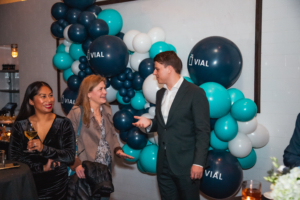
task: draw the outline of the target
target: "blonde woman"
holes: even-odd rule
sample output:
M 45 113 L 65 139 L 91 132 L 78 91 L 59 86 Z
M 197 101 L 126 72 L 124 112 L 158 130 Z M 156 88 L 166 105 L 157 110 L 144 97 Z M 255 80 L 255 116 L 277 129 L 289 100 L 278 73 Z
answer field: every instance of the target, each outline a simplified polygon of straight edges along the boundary
M 118 141 L 113 123 L 110 105 L 106 101 L 106 79 L 98 75 L 90 75 L 83 80 L 80 87 L 76 103 L 67 116 L 71 121 L 76 134 L 77 133 L 81 115 L 81 107 L 83 112 L 82 115 L 82 124 L 79 136 L 77 141 L 78 153 L 78 157 L 75 158 L 75 162 L 71 169 L 76 171 L 77 176 L 80 178 L 85 178 L 84 169 L 81 164 L 85 160 L 96 162 L 106 165 L 111 169 L 113 168 L 112 164 L 114 159 L 113 153 L 124 159 L 132 159 L 134 158 L 124 153 Z M 101 197 L 101 200 L 106 198 Z

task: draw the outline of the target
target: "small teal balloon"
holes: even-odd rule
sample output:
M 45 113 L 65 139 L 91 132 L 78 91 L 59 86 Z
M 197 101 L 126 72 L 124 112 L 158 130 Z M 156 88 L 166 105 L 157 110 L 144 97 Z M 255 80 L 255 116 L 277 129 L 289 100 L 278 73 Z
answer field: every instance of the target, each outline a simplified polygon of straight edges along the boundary
M 191 78 L 184 76 L 183 78 L 187 81 L 194 84 L 194 83 Z
M 175 47 L 171 44 L 168 44 L 169 46 L 170 51 L 175 51 L 173 52 L 177 53 L 177 51 Z
M 228 142 L 221 141 L 216 135 L 214 131 L 211 131 L 210 142 L 210 146 L 215 149 L 222 150 L 226 150 L 228 147 Z
M 164 42 L 160 41 L 155 43 L 151 46 L 151 47 L 149 51 L 150 58 L 154 59 L 154 57 L 158 54 L 162 52 L 169 51 L 170 51 L 170 48 L 168 44 Z
M 142 168 L 139 160 L 137 162 L 137 167 L 140 172 L 145 173 L 146 173 L 144 169 Z
M 208 151 L 213 150 L 215 149 L 210 146 L 208 150 Z
M 231 88 L 227 90 L 229 94 L 231 101 L 231 105 L 233 105 L 237 100 L 244 99 L 245 97 L 243 93 L 239 90 L 235 88 Z
M 116 97 L 117 97 L 117 101 L 121 104 L 126 105 L 130 104 L 130 102 L 126 103 L 123 101 L 123 97 L 121 96 L 120 95 L 118 90 Z
M 257 113 L 257 107 L 255 103 L 251 99 L 245 98 L 237 101 L 232 105 L 231 109 L 231 113 L 232 117 L 238 121 L 246 122 L 254 118 Z
M 214 128 L 215 133 L 218 138 L 219 139 L 225 142 L 227 142 L 235 138 L 238 132 L 238 125 L 236 120 L 232 117 L 230 113 L 229 113 L 223 117 L 219 118 L 216 122 Z
M 56 53 L 66 53 L 65 50 L 65 45 L 63 43 L 61 44 L 57 47 Z
M 157 158 L 158 146 L 153 144 L 154 145 L 150 145 L 143 148 L 140 154 L 139 161 L 143 170 L 148 173 L 156 174 L 156 168 Z
M 125 154 L 126 154 L 130 156 L 134 157 L 134 159 L 125 159 L 125 161 L 130 162 L 136 162 L 138 161 L 141 150 L 137 150 L 130 148 L 126 143 L 122 148 Z
M 221 85 L 217 83 L 213 82 L 208 82 L 201 85 L 200 86 L 205 92 L 209 103 L 210 117 L 211 118 L 219 118 L 224 116 L 229 113 L 231 106 L 231 102 L 230 97 L 227 90 Z
M 131 55 L 135 52 L 133 51 L 128 50 L 129 55 Z
M 79 44 L 72 43 L 69 49 L 69 53 L 71 57 L 75 60 L 80 60 L 78 59 L 82 56 L 86 56 L 84 52 L 83 51 L 82 46 L 83 45 Z
M 71 69 L 72 68 L 69 68 L 63 71 L 63 78 L 67 83 L 67 79 L 68 80 L 70 76 L 74 75 L 74 74 Z
M 74 61 L 68 53 L 56 53 L 53 58 L 53 64 L 57 69 L 61 70 L 65 70 L 71 67 L 71 66 Z
M 151 145 L 154 143 L 151 143 L 148 139 L 146 146 Z
M 237 158 L 242 168 L 243 169 L 247 169 L 251 168 L 256 164 L 257 158 L 256 151 L 255 153 L 254 149 L 252 149 L 249 155 L 243 158 Z
M 109 28 L 109 35 L 117 35 L 121 30 L 123 26 L 123 20 L 121 14 L 117 11 L 113 9 L 104 9 L 106 10 L 102 10 L 98 15 L 97 18 L 100 19 L 104 20 L 107 24 Z
M 132 98 L 130 102 L 132 107 L 137 110 L 141 110 L 145 108 L 144 107 L 146 103 L 146 102 L 145 98 L 142 93 L 138 92 L 136 92 L 135 96 Z

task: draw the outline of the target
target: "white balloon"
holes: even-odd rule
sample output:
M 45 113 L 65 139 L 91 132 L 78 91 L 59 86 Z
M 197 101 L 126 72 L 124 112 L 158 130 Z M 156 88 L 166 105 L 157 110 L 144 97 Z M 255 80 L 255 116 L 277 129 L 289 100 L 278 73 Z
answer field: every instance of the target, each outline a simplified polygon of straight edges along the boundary
M 110 87 L 106 88 L 106 93 L 107 91 L 106 98 L 107 102 L 111 103 L 112 102 L 116 100 L 116 96 L 118 91 L 116 90 L 110 85 Z
M 145 53 L 149 51 L 152 45 L 152 41 L 149 35 L 145 33 L 141 33 L 137 34 L 133 39 L 133 43 L 132 44 L 133 48 L 135 51 L 136 52 L 141 53 Z
M 250 140 L 246 135 L 242 133 L 238 133 L 236 137 L 232 140 L 228 142 L 228 147 L 231 154 L 236 157 L 241 158 L 245 157 L 249 155 L 252 149 L 252 145 Z
M 135 30 L 131 30 L 129 31 L 124 35 L 123 40 L 127 47 L 130 51 L 134 51 L 134 49 L 132 45 L 133 44 L 133 40 L 136 35 L 140 33 L 139 31 Z
M 150 74 L 145 80 L 143 84 L 142 91 L 143 89 L 144 98 L 145 96 L 146 100 L 153 104 L 156 104 L 156 92 L 163 87 L 163 84 L 159 84 L 157 81 L 156 76 L 152 74 Z
M 155 115 L 155 107 L 153 106 L 154 107 L 150 107 L 149 110 L 149 114 L 154 117 Z
M 128 64 L 127 63 L 127 68 L 129 68 L 133 71 L 134 71 L 131 67 L 130 63 L 131 57 L 133 55 L 129 55 Z
M 152 45 L 153 44 L 159 41 L 165 41 L 166 38 L 165 33 L 162 29 L 158 27 L 156 27 L 152 28 L 151 30 L 149 30 L 148 34 L 150 37 L 152 41 Z
M 261 124 L 258 124 L 258 125 L 255 131 L 247 135 L 251 142 L 253 148 L 260 148 L 264 146 L 268 143 L 269 139 L 269 133 L 267 129 Z
M 65 46 L 65 52 L 68 53 L 69 53 L 69 49 L 70 47 L 69 46 Z
M 150 107 L 150 103 L 146 103 L 144 107 L 144 109 L 149 108 Z
M 63 42 L 63 43 L 65 46 L 66 47 L 70 47 L 72 43 L 72 42 L 69 41 L 65 39 Z
M 238 126 L 238 132 L 246 134 L 249 134 L 255 131 L 257 127 L 258 123 L 256 118 L 255 116 L 252 120 L 244 122 L 238 121 L 237 120 Z
M 63 35 L 65 39 L 66 40 L 71 43 L 72 43 L 72 42 L 69 37 L 68 35 L 68 31 L 70 27 L 70 26 L 73 24 L 69 25 L 66 27 L 65 28 L 63 32 Z
M 79 66 L 80 62 L 77 60 L 73 62 L 71 67 L 71 71 L 72 71 L 74 75 L 78 75 L 79 71 L 80 71 Z
M 155 118 L 148 113 L 144 113 L 146 114 L 141 115 L 141 117 L 145 117 L 149 119 L 151 119 Z M 145 129 L 146 128 L 139 128 L 142 132 L 147 133 Z
M 148 134 L 148 140 L 153 144 L 158 144 L 158 136 L 157 132 L 152 132 Z
M 142 53 L 144 54 L 136 52 L 134 53 L 133 53 L 130 59 L 130 65 L 133 70 L 138 71 L 139 67 L 139 65 L 144 59 L 149 58 L 149 54 L 148 52 L 146 53 Z

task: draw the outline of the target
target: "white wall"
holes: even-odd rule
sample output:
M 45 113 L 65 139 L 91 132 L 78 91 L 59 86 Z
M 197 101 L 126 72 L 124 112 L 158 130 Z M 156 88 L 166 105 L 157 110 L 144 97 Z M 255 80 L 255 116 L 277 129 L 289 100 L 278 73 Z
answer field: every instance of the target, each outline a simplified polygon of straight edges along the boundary
M 165 30 L 167 37 L 167 42 L 172 44 L 177 48 L 179 56 L 182 60 L 185 68 L 188 55 L 192 47 L 203 38 L 214 35 L 223 36 L 233 41 L 242 52 L 244 64 L 241 76 L 234 86 L 244 92 L 246 97 L 253 99 L 254 89 L 254 44 L 255 0 L 139 0 L 137 1 L 106 6 L 102 8 L 114 8 L 120 12 L 124 20 L 123 33 L 134 28 L 144 33 L 155 26 L 159 26 Z M 262 112 L 258 116 L 258 121 L 267 127 L 270 133 L 270 143 L 262 149 L 257 150 L 258 159 L 257 163 L 252 169 L 244 171 L 244 179 L 257 179 L 263 182 L 263 192 L 269 191 L 269 184 L 263 181 L 263 177 L 271 167 L 270 156 L 276 156 L 282 164 L 283 149 L 287 146 L 293 131 L 297 113 L 300 109 L 300 92 L 299 88 L 300 82 L 300 0 L 264 0 L 263 9 L 262 72 Z M 43 80 L 49 83 L 53 88 L 56 97 L 56 73 L 51 62 L 56 49 L 55 41 L 50 32 L 50 26 L 53 21 L 50 14 L 51 6 L 57 1 L 53 0 L 30 0 L 26 1 L 0 6 L 0 44 L 8 44 L 15 43 L 19 44 L 20 79 L 21 99 L 28 84 L 36 80 Z M 117 163 L 114 175 L 115 192 L 110 199 L 125 200 L 154 200 L 159 199 L 156 177 L 142 174 L 136 169 L 136 165 L 127 165 L 123 163 Z M 54 110 L 59 114 L 63 114 L 58 103 Z M 63 82 L 62 89 L 67 86 Z M 188 74 L 184 70 L 183 75 Z M 118 110 L 115 105 L 114 111 Z

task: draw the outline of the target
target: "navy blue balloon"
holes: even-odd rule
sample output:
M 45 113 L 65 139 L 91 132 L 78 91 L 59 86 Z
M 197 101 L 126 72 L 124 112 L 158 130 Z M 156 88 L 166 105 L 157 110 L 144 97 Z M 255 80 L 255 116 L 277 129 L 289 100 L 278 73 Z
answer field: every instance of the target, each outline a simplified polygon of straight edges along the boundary
M 130 71 L 130 73 L 129 71 L 126 75 L 126 79 L 132 81 L 134 76 L 134 73 Z
M 83 71 L 79 71 L 78 74 L 79 79 L 83 80 L 86 76 L 86 73 Z
M 243 180 L 243 172 L 241 167 L 236 157 L 235 157 L 228 152 L 223 150 L 212 150 L 208 152 L 207 163 L 210 167 L 205 170 L 202 177 L 202 181 L 200 189 L 204 194 L 212 198 L 221 199 L 229 198 L 236 194 L 239 190 Z
M 89 63 L 92 69 L 97 73 L 105 77 L 111 77 L 117 75 L 125 70 L 128 63 L 129 56 L 128 52 L 127 47 L 123 41 L 119 37 L 109 35 L 105 35 L 97 38 L 90 46 L 88 53 L 88 57 Z
M 71 10 L 70 8 L 67 12 L 65 20 L 66 19 L 70 24 L 74 24 L 77 23 L 77 20 L 81 12 L 80 10 L 73 8 Z
M 133 125 L 132 125 L 134 117 L 129 111 L 125 110 L 121 110 L 117 112 L 116 112 L 113 117 L 114 127 L 120 131 L 127 131 L 132 128 Z
M 135 92 L 132 88 L 132 90 L 128 90 L 127 92 L 127 96 L 130 98 L 133 98 L 135 96 Z
M 119 133 L 121 139 L 123 142 L 127 142 L 127 137 L 128 131 L 120 131 L 120 135 Z
M 140 63 L 139 68 L 139 73 L 143 79 L 145 79 L 151 74 L 154 72 L 154 62 L 151 58 L 147 58 L 145 59 Z
M 83 71 L 87 68 L 87 64 L 83 63 L 81 63 L 79 64 L 79 68 L 82 72 Z
M 78 95 L 78 92 L 75 92 L 71 90 L 68 88 L 66 88 L 63 93 L 62 95 L 61 102 L 62 109 L 66 116 L 67 114 L 68 116 L 69 111 L 71 110 L 74 105 Z
M 118 90 L 122 88 L 123 86 L 123 82 L 119 80 L 117 76 L 113 77 L 111 79 L 111 84 L 114 89 Z
M 97 19 L 95 20 L 89 25 L 88 30 L 90 36 L 93 40 L 99 37 L 104 35 L 108 35 L 109 31 L 109 28 L 107 24 L 104 20 L 100 19 Z
M 88 67 L 84 70 L 86 74 L 86 75 L 90 75 L 93 74 L 93 73 L 90 67 Z
M 58 2 L 54 4 L 51 9 L 51 15 L 52 15 L 54 19 L 58 20 L 60 19 L 64 19 L 66 16 L 68 9 L 68 8 L 64 3 Z
M 138 110 L 135 114 L 135 116 L 140 116 L 146 113 L 148 113 L 149 108 L 148 110 L 144 109 L 141 110 Z M 138 120 L 139 119 L 134 119 L 134 122 L 137 122 Z
M 68 88 L 72 90 L 73 91 L 78 91 L 79 88 L 81 83 L 81 79 L 76 75 L 73 75 L 69 77 L 67 81 Z
M 86 7 L 86 11 L 92 12 L 93 13 L 97 16 L 102 10 L 101 7 L 98 6 L 94 4 L 92 5 L 87 8 Z
M 123 83 L 123 87 L 127 89 L 131 88 L 132 84 L 131 81 L 127 80 L 126 79 Z
M 89 37 L 82 43 L 82 48 L 85 54 L 87 55 L 88 49 L 91 44 L 92 44 L 93 40 Z
M 150 107 L 146 108 L 144 110 L 145 113 L 149 113 L 149 111 Z
M 146 134 L 142 132 L 139 128 L 135 127 L 128 131 L 127 138 L 127 142 L 128 146 L 132 148 L 133 149 L 139 150 L 144 148 L 147 144 L 147 138 Z
M 79 58 L 79 62 L 83 64 L 84 63 L 88 64 L 86 63 L 88 63 L 86 56 L 82 56 Z
M 64 38 L 63 33 L 64 28 L 57 22 L 59 21 L 54 21 L 56 22 L 53 22 L 50 29 L 52 34 L 57 38 Z
M 125 34 L 122 32 L 120 32 L 116 35 L 114 35 L 120 38 L 122 41 L 123 39 Z
M 60 24 L 63 28 L 64 29 L 70 24 L 64 19 L 60 19 L 59 21 L 58 19 L 59 26 Z
M 132 104 L 127 104 L 129 105 L 125 105 L 120 108 L 122 110 L 126 110 L 130 112 L 134 115 L 136 114 L 137 110 L 134 109 L 131 105 Z
M 129 103 L 131 100 L 132 99 L 127 96 L 123 96 L 125 97 L 122 97 L 122 99 L 125 103 Z
M 215 129 L 214 128 L 215 124 L 218 119 L 214 118 L 210 118 L 210 127 L 211 131 Z
M 96 16 L 92 13 L 87 11 L 82 11 L 84 12 L 81 12 L 77 20 L 77 24 L 78 23 L 82 25 L 88 30 L 88 28 L 93 21 L 96 20 Z
M 69 35 L 70 40 L 76 43 L 83 43 L 87 38 L 87 31 L 85 27 L 83 25 L 79 24 L 72 24 L 69 28 L 68 33 L 68 37 Z
M 110 81 L 107 77 L 106 80 L 106 88 L 110 87 L 111 83 L 110 85 Z
M 123 81 L 122 82 L 126 80 L 126 74 L 124 73 L 122 73 L 117 76 L 119 81 Z
M 132 82 L 132 87 L 136 90 L 142 90 L 142 88 L 144 80 L 137 71 L 136 73 L 135 71 L 134 76 Z
M 213 36 L 204 39 L 197 43 L 190 52 L 187 65 L 190 76 L 193 81 L 196 85 L 200 85 L 207 82 L 215 82 L 220 84 L 227 88 L 233 85 L 238 79 L 241 73 L 242 69 L 243 62 L 241 53 L 238 47 L 231 41 L 225 38 L 217 36 Z
M 150 103 L 150 107 L 155 107 L 157 105 L 155 104 Z
M 126 68 L 124 72 L 125 74 L 129 74 L 127 73 L 131 72 L 133 71 L 129 68 Z
M 66 5 L 70 7 L 75 8 L 82 10 L 83 10 L 90 6 L 94 4 L 96 0 L 63 0 L 63 1 Z
M 127 94 L 127 89 L 123 88 L 120 88 L 119 91 L 120 96 L 125 97 Z M 125 101 L 125 103 L 126 103 L 126 102 Z

